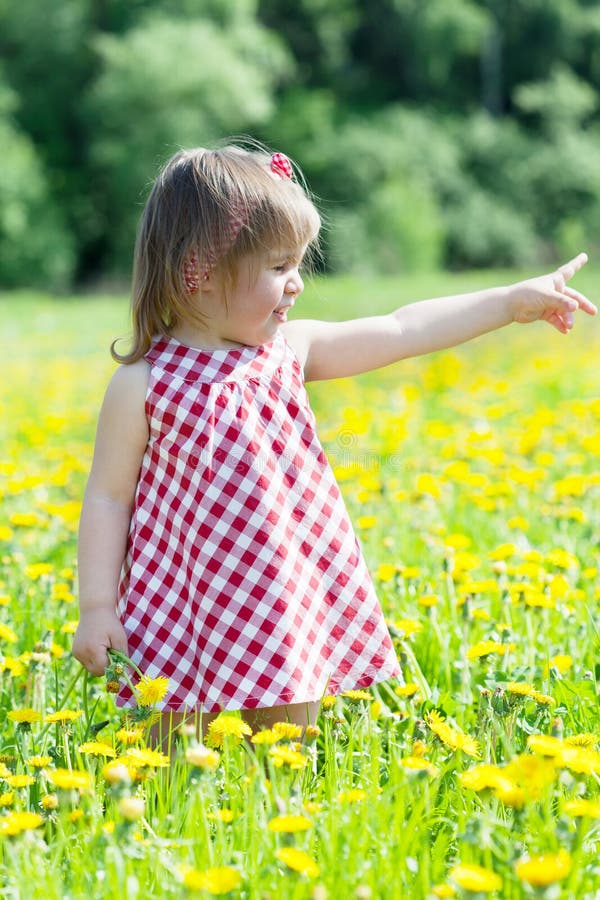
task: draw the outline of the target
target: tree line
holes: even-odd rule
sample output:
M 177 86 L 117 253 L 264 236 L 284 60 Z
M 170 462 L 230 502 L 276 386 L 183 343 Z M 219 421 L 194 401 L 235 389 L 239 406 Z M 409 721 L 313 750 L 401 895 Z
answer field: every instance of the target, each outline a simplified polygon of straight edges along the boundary
M 3 286 L 36 285 L 58 290 L 108 274 L 122 277 L 129 271 L 136 221 L 157 168 L 179 146 L 208 145 L 226 135 L 250 134 L 300 162 L 325 216 L 323 264 L 327 269 L 393 272 L 430 268 L 528 264 L 552 260 L 576 248 L 594 249 L 600 225 L 600 3 L 584 0 L 323 0 L 135 0 L 0 1 L 0 141 L 4 150 L 0 176 L 0 282 Z

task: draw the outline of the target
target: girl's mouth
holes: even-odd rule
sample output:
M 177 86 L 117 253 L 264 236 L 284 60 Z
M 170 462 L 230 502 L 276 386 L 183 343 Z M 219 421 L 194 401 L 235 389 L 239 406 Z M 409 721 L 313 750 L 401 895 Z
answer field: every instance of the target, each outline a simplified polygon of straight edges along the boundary
M 289 309 L 291 309 L 294 304 L 290 303 L 282 307 L 276 309 L 273 313 L 280 322 L 287 322 L 287 313 Z

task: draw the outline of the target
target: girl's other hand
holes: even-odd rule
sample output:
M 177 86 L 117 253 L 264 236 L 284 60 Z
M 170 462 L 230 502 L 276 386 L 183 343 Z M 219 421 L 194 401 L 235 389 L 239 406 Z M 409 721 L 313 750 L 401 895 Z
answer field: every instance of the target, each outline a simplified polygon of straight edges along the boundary
M 109 663 L 107 649 L 111 648 L 122 652 L 128 656 L 127 637 L 121 622 L 114 609 L 101 607 L 81 611 L 80 621 L 74 637 L 72 651 L 75 658 L 94 676 L 102 676 Z
M 590 315 L 596 315 L 597 307 L 582 294 L 566 284 L 585 264 L 588 260 L 587 254 L 581 253 L 549 274 L 514 284 L 508 290 L 513 313 L 513 321 L 524 324 L 540 320 L 546 321 L 562 333 L 567 334 L 574 325 L 574 313 L 578 308 Z

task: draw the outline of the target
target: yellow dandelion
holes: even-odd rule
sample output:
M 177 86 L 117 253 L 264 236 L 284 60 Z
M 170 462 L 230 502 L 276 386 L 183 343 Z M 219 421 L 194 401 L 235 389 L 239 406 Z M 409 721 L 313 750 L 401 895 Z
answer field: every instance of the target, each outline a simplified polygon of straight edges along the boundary
M 311 815 L 315 815 L 322 811 L 323 808 L 321 804 L 315 801 L 306 801 L 303 805 L 304 810 Z
M 320 873 L 320 869 L 316 862 L 306 852 L 294 847 L 286 847 L 279 849 L 276 853 L 276 858 L 294 871 L 298 872 L 309 877 L 317 877 Z
M 444 543 L 446 547 L 452 550 L 467 550 L 472 544 L 472 539 L 468 536 L 462 533 L 454 533 L 444 537 Z M 446 469 L 446 474 L 453 479 L 458 473 L 456 464 L 450 464 Z M 459 465 L 463 472 L 463 476 L 468 470 L 465 463 L 463 467 L 459 462 Z
M 135 767 L 168 767 L 170 764 L 170 757 L 160 752 L 150 749 L 132 748 L 127 749 L 125 756 L 125 762 Z
M 15 632 L 7 625 L 0 623 L 0 639 L 6 640 L 10 643 L 13 643 L 17 641 L 17 636 Z
M 115 736 L 122 744 L 131 745 L 140 742 L 144 736 L 144 729 L 139 727 L 132 728 L 122 728 L 117 731 Z
M 542 706 L 548 706 L 555 705 L 556 701 L 551 696 L 540 693 L 537 690 L 533 692 L 532 697 L 535 701 L 537 703 Z
M 477 643 L 469 648 L 466 653 L 467 659 L 471 660 L 485 657 L 492 654 L 503 655 L 515 649 L 515 645 L 511 643 L 507 644 L 489 640 L 485 640 Z
M 25 566 L 24 573 L 31 580 L 37 580 L 42 577 L 51 573 L 53 569 L 52 565 L 48 563 L 36 563 Z
M 559 757 L 560 763 L 563 767 L 567 768 L 572 772 L 580 774 L 600 774 L 600 753 L 586 748 L 576 747 L 565 745 Z
M 367 797 L 367 793 L 364 789 L 356 788 L 349 789 L 339 792 L 336 798 L 339 803 L 346 804 L 351 804 L 363 801 Z
M 475 864 L 459 864 L 452 869 L 449 874 L 450 878 L 465 890 L 475 893 L 490 893 L 499 890 L 502 886 L 502 879 L 493 871 Z
M 397 566 L 393 564 L 387 563 L 381 563 L 376 572 L 376 576 L 378 580 L 383 581 L 388 581 L 394 578 L 398 571 Z
M 554 780 L 556 776 L 556 759 L 544 758 L 529 754 L 518 754 L 512 758 L 503 770 L 505 776 L 523 788 L 527 790 L 528 798 L 532 800 L 540 799 L 545 790 Z
M 562 739 L 552 736 L 537 734 L 531 734 L 527 740 L 527 745 L 532 752 L 542 756 L 553 757 L 560 756 L 565 747 L 565 743 Z
M 530 794 L 523 788 L 518 786 L 507 780 L 506 782 L 497 786 L 494 791 L 494 794 L 502 803 L 515 809 L 521 809 L 525 804 L 528 799 L 532 799 Z
M 306 757 L 300 752 L 291 748 L 289 745 L 282 746 L 273 746 L 269 752 L 269 757 L 272 761 L 274 766 L 278 768 L 286 766 L 293 770 L 299 770 L 305 767 L 308 761 Z
M 408 771 L 414 773 L 425 773 L 433 777 L 439 776 L 439 769 L 428 760 L 420 756 L 407 756 L 401 760 L 401 765 Z
M 582 733 L 570 736 L 569 736 L 564 739 L 567 746 L 576 746 L 588 748 L 592 748 L 596 746 L 600 740 L 599 736 L 593 733 Z
M 210 868 L 201 872 L 191 868 L 182 869 L 181 873 L 184 886 L 193 890 L 201 890 L 213 895 L 221 895 L 229 893 L 239 887 L 242 882 L 242 876 L 236 869 L 227 866 Z
M 92 777 L 88 772 L 81 770 L 72 770 L 59 768 L 54 770 L 48 770 L 46 774 L 49 781 L 56 787 L 60 789 L 67 790 L 75 789 L 80 790 L 86 790 L 91 787 Z
M 15 798 L 14 791 L 8 791 L 0 794 L 0 807 L 5 807 L 12 806 L 14 802 Z
M 509 528 L 522 531 L 527 531 L 529 527 L 529 521 L 525 517 L 521 516 L 512 516 L 507 520 L 507 524 Z
M 43 817 L 37 813 L 13 811 L 8 813 L 0 818 L 0 835 L 7 836 L 12 836 L 17 835 L 24 831 L 33 830 L 43 824 Z
M 568 852 L 562 849 L 556 854 L 540 854 L 517 862 L 515 867 L 517 876 L 523 881 L 534 887 L 544 887 L 561 880 L 570 873 L 572 866 L 571 858 Z
M 270 729 L 264 729 L 252 735 L 251 742 L 258 745 L 271 745 L 277 742 L 279 739 L 276 733 Z
M 393 628 L 399 632 L 402 638 L 408 638 L 415 634 L 423 630 L 423 624 L 417 620 L 411 619 L 401 619 L 395 621 L 393 624 Z
M 476 791 L 480 791 L 488 789 L 494 789 L 501 785 L 510 787 L 510 783 L 503 771 L 501 767 L 491 764 L 479 764 L 459 774 L 458 778 L 461 786 Z
M 422 473 L 417 476 L 415 482 L 415 489 L 417 493 L 430 495 L 432 497 L 438 499 L 441 497 L 440 480 L 430 473 Z
M 215 811 L 208 814 L 207 817 L 210 820 L 216 821 L 220 821 L 227 824 L 232 822 L 236 817 L 234 813 L 231 809 L 220 809 Z
M 78 821 L 83 818 L 84 814 L 82 809 L 75 809 L 70 812 L 68 817 L 70 821 L 74 823 Z
M 493 561 L 507 560 L 517 554 L 517 548 L 515 544 L 509 543 L 504 543 L 495 548 L 487 554 L 489 559 Z
M 223 747 L 224 740 L 228 738 L 238 744 L 244 736 L 248 736 L 252 734 L 252 730 L 248 724 L 242 719 L 233 715 L 221 714 L 208 724 L 208 735 L 206 741 L 207 745 L 211 747 Z
M 305 831 L 311 828 L 312 824 L 310 820 L 304 816 L 291 814 L 278 816 L 269 821 L 268 826 L 268 830 L 277 833 L 295 833 Z
M 275 722 L 271 729 L 278 739 L 290 740 L 294 740 L 302 735 L 302 727 L 289 722 Z
M 35 777 L 30 775 L 22 774 L 16 774 L 14 775 L 9 775 L 4 777 L 4 780 L 13 788 L 22 788 L 27 787 L 35 783 Z
M 373 699 L 373 697 L 368 691 L 356 689 L 354 690 L 347 690 L 342 693 L 341 696 L 348 699 L 355 701 L 364 701 L 371 702 Z
M 445 744 L 453 750 L 459 750 L 477 759 L 480 755 L 479 743 L 469 735 L 459 731 L 451 727 L 436 710 L 431 710 L 425 717 L 425 721 L 429 727 L 440 739 Z
M 533 686 L 526 683 L 513 682 L 509 682 L 506 686 L 507 693 L 527 697 L 531 697 L 535 694 L 536 690 Z
M 488 611 L 482 608 L 473 608 L 471 612 L 471 617 L 476 620 L 488 622 L 492 619 Z
M 377 517 L 370 515 L 372 516 L 360 516 L 356 519 L 358 528 L 365 530 L 373 528 L 377 523 Z
M 196 745 L 187 748 L 185 755 L 186 762 L 194 767 L 202 769 L 213 769 L 217 767 L 220 761 L 220 755 L 214 750 L 210 749 L 203 745 Z
M 417 601 L 418 605 L 427 608 L 433 607 L 439 604 L 439 596 L 436 594 L 426 594 L 419 597 Z
M 47 812 L 52 811 L 58 808 L 59 802 L 57 794 L 53 793 L 50 793 L 45 795 L 41 798 L 40 803 L 41 807 Z
M 323 710 L 329 710 L 335 705 L 337 697 L 329 694 L 322 699 L 321 704 Z
M 556 608 L 556 600 L 554 597 L 545 594 L 540 591 L 535 591 L 527 594 L 525 597 L 525 605 L 532 608 L 552 609 Z
M 165 677 L 161 677 L 151 678 L 145 675 L 143 675 L 135 687 L 137 703 L 141 706 L 152 706 L 163 699 L 167 692 L 169 687 L 169 679 Z
M 88 755 L 101 755 L 107 757 L 116 757 L 116 750 L 111 746 L 102 742 L 96 741 L 90 741 L 82 744 L 78 747 L 79 752 Z
M 21 659 L 9 656 L 5 656 L 0 664 L 0 669 L 7 670 L 14 679 L 24 674 L 25 670 L 25 665 Z
M 584 817 L 600 819 L 600 802 L 596 801 L 592 801 L 580 798 L 566 802 L 563 807 L 563 811 L 567 814 L 574 817 Z
M 23 708 L 9 711 L 7 715 L 8 719 L 19 724 L 23 723 L 30 724 L 41 721 L 42 719 L 42 714 L 38 711 L 31 708 Z
M 562 548 L 557 548 L 546 555 L 546 562 L 555 567 L 566 570 L 577 568 L 580 566 L 579 561 L 576 556 Z
M 80 710 L 76 711 L 63 709 L 46 715 L 46 723 L 62 723 L 62 724 L 73 721 L 79 718 L 84 712 Z
M 419 690 L 419 686 L 415 683 L 408 683 L 405 685 L 397 686 L 394 690 L 396 694 L 400 697 L 405 698 L 410 698 L 414 696 Z

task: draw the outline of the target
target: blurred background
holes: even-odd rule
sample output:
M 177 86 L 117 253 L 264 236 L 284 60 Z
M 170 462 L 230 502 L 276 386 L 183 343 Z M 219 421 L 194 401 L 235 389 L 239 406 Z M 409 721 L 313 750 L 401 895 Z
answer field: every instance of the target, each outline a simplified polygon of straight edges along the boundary
M 326 217 L 323 266 L 326 271 L 385 274 L 549 263 L 581 248 L 593 254 L 600 241 L 600 3 L 584 0 L 93 0 L 91 0 L 0 0 L 0 285 L 5 288 L 31 286 L 57 292 L 127 283 L 137 219 L 157 167 L 180 146 L 208 145 L 228 135 L 249 134 L 292 156 L 302 167 Z

